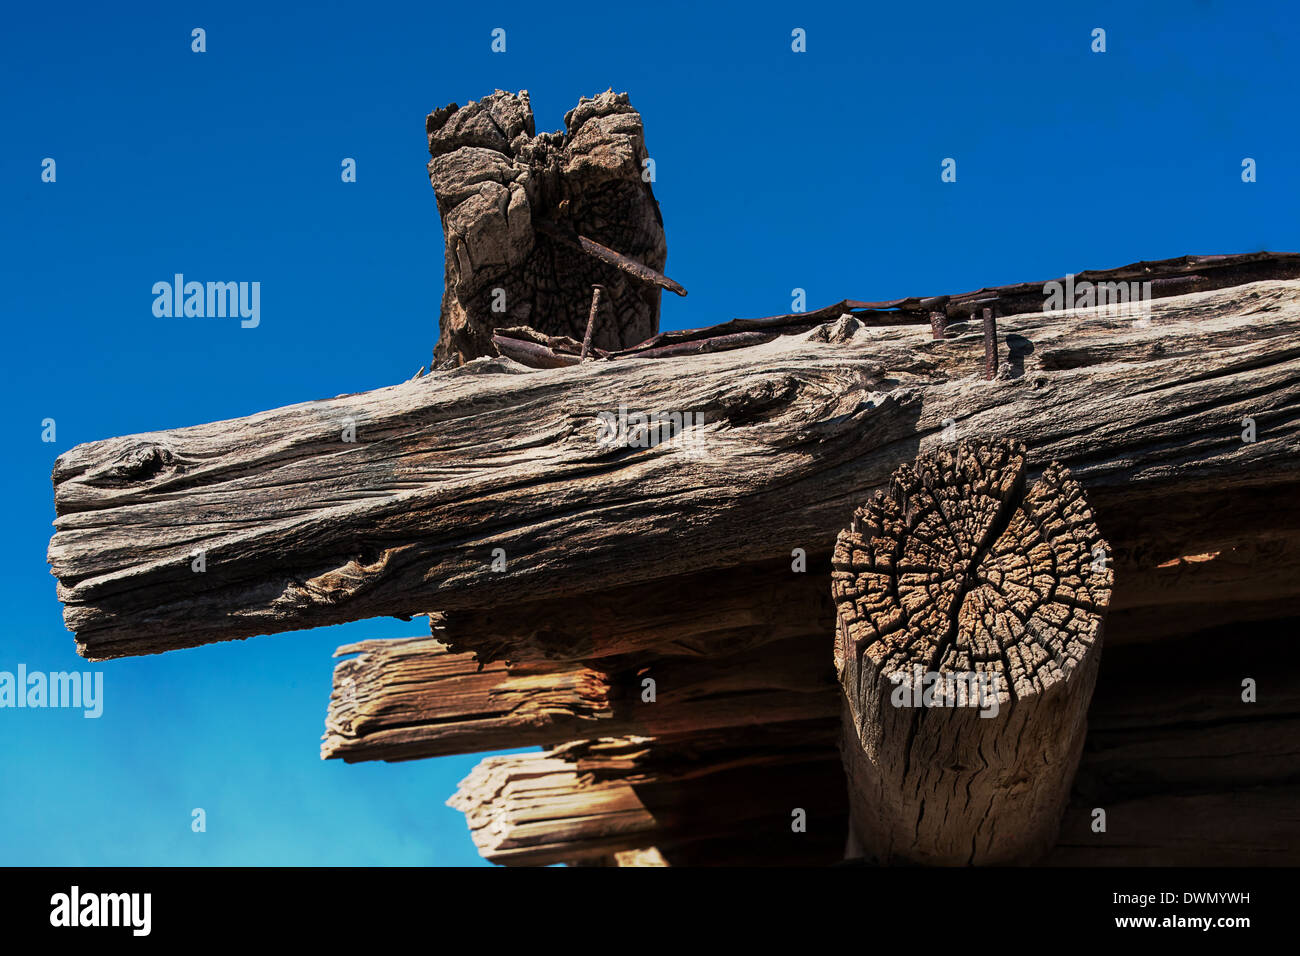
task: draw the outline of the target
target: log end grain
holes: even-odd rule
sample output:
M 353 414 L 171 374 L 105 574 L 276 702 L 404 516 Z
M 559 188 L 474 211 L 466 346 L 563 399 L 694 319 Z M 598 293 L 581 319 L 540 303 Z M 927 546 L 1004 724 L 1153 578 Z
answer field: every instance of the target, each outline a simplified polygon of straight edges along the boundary
M 831 587 L 837 610 L 836 666 L 845 699 L 845 759 L 855 831 L 866 855 L 881 862 L 964 864 L 1029 862 L 1052 846 L 1080 754 L 1112 583 L 1108 549 L 1078 484 L 1060 464 L 1050 463 L 1033 483 L 1027 481 L 1025 448 L 1006 439 L 960 442 L 897 469 L 888 487 L 859 509 L 836 542 Z

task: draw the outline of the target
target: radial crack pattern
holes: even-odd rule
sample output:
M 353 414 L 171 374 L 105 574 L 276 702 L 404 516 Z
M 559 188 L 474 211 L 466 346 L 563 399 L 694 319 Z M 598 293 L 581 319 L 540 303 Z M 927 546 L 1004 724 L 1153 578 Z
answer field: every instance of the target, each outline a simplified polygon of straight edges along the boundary
M 887 493 L 882 491 L 855 513 L 851 528 L 840 536 L 834 558 L 833 593 L 855 655 L 866 657 L 882 677 L 920 665 L 926 671 L 992 673 L 1017 697 L 1039 694 L 1067 676 L 1097 639 L 1100 616 L 1109 602 L 1111 573 L 1105 562 L 1107 552 L 1079 486 L 1062 466 L 1051 464 L 1029 490 L 1024 492 L 1025 454 L 1022 446 L 1001 442 L 976 445 L 960 444 L 897 470 Z M 840 648 L 836 666 L 844 666 Z
M 858 510 L 836 542 L 831 589 L 837 612 L 835 661 L 846 699 L 844 753 L 856 832 L 866 852 L 882 862 L 1000 863 L 1032 860 L 1052 844 L 1081 748 L 1112 580 L 1108 551 L 1078 484 L 1061 464 L 1050 463 L 1034 483 L 1027 483 L 1025 447 L 1005 440 L 958 443 L 897 468 L 887 488 Z

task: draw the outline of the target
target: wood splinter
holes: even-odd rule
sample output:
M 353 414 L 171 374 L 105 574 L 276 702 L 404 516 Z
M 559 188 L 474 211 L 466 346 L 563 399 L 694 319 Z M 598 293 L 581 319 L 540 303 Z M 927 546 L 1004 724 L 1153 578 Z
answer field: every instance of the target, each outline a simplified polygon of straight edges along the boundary
M 1018 864 L 1039 860 L 1054 844 L 1080 757 L 1112 582 L 1103 542 L 1081 489 L 1065 468 L 1053 462 L 1026 491 L 1025 447 L 1003 440 L 961 442 L 902 466 L 838 537 L 833 560 L 832 590 L 837 616 L 835 660 L 844 700 L 842 755 L 848 779 L 853 833 L 863 855 L 871 862 L 951 865 Z

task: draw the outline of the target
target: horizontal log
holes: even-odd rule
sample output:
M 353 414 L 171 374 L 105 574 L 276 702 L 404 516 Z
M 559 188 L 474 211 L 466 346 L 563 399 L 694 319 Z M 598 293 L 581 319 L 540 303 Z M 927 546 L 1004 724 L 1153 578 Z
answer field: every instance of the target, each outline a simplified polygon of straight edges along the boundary
M 626 655 L 717 657 L 753 650 L 768 643 L 811 634 L 830 634 L 835 621 L 830 594 L 830 553 L 808 556 L 797 571 L 792 561 L 784 560 L 680 575 L 658 581 L 654 586 L 632 585 L 591 592 L 579 598 L 526 601 L 495 607 L 434 613 L 430 616 L 432 635 L 455 650 L 473 652 L 483 661 L 543 662 L 590 661 Z
M 1093 806 L 1086 804 L 1073 805 L 1065 816 L 1058 845 L 1045 862 L 1049 865 L 1080 866 L 1295 866 L 1300 863 L 1300 850 L 1294 837 L 1300 830 L 1300 785 L 1237 790 L 1217 793 L 1149 796 L 1107 806 L 1106 832 L 1092 832 Z
M 448 805 L 465 813 L 476 846 L 487 861 L 509 865 L 545 865 L 602 858 L 656 841 L 671 864 L 755 865 L 767 862 L 822 865 L 839 860 L 849 822 L 846 804 L 826 801 L 843 779 L 832 744 L 821 757 L 811 753 L 794 762 L 771 759 L 683 777 L 631 760 L 621 775 L 586 772 L 564 751 L 485 758 L 462 783 Z M 1294 841 L 1300 782 L 1258 787 L 1245 777 L 1229 791 L 1152 793 L 1101 802 L 1076 794 L 1066 812 L 1057 844 L 1044 861 L 1047 865 L 1297 865 L 1300 853 Z M 790 810 L 813 801 L 807 844 L 800 847 L 789 830 Z M 1186 731 L 1165 757 L 1193 763 L 1198 757 L 1198 740 Z M 1098 805 L 1106 811 L 1106 832 L 1095 833 L 1091 825 Z M 639 745 L 652 750 L 655 741 L 641 741 Z
M 544 602 L 494 614 L 469 614 L 465 621 L 494 620 L 520 638 L 513 650 L 541 649 L 508 667 L 501 659 L 479 666 L 488 651 L 501 648 L 504 630 L 488 630 L 484 641 L 467 640 L 480 651 L 452 653 L 438 639 L 378 640 L 340 647 L 335 656 L 359 655 L 336 665 L 321 755 L 350 761 L 411 759 L 549 743 L 592 733 L 668 732 L 696 719 L 704 724 L 751 719 L 746 707 L 762 699 L 760 713 L 785 719 L 796 713 L 837 714 L 838 692 L 823 666 L 825 635 L 834 627 L 829 608 L 829 572 L 817 558 L 807 574 L 793 574 L 784 565 L 698 575 L 668 590 L 685 596 L 679 605 L 615 591 L 575 605 L 568 615 Z M 1127 645 L 1186 633 L 1213 621 L 1214 606 L 1153 603 L 1138 618 L 1126 611 L 1112 616 L 1107 641 L 1112 650 L 1102 674 L 1171 673 L 1168 659 L 1128 665 Z M 687 676 L 684 687 L 652 669 L 671 712 L 643 710 L 641 724 L 629 724 L 625 705 L 617 718 L 611 681 L 634 699 L 640 686 L 637 671 L 649 661 L 682 657 L 672 669 Z M 710 657 L 736 661 L 749 687 L 746 698 L 709 700 L 702 679 L 717 668 L 689 664 Z M 1233 626 L 1231 645 L 1249 655 L 1266 655 L 1275 625 L 1264 621 L 1248 629 Z M 1251 570 L 1268 562 L 1261 556 L 1233 561 L 1220 589 L 1207 591 L 1210 601 L 1226 599 L 1235 587 L 1249 590 Z M 1171 583 L 1186 599 L 1207 586 L 1214 561 L 1190 562 L 1192 572 L 1168 566 Z M 1215 634 L 1207 647 L 1175 640 L 1174 647 L 1199 647 L 1195 652 L 1170 652 L 1174 660 L 1214 658 L 1224 668 L 1234 666 L 1222 651 L 1223 637 Z M 1161 680 L 1162 692 L 1181 681 L 1196 699 L 1206 698 L 1204 675 L 1217 669 Z M 1145 688 L 1131 691 L 1142 720 L 1159 729 L 1159 715 L 1144 709 L 1162 699 Z M 791 687 L 792 678 L 802 673 L 806 688 L 819 687 L 816 700 Z M 1283 617 L 1294 614 L 1294 603 L 1281 600 L 1266 616 Z M 816 624 L 813 633 L 792 641 L 805 616 Z M 589 656 L 584 660 L 543 659 L 541 651 L 561 657 L 563 652 Z M 767 685 L 772 670 L 782 671 L 782 690 Z M 1169 591 L 1159 582 L 1149 590 L 1153 602 Z
M 644 653 L 706 657 L 752 650 L 772 641 L 812 631 L 831 633 L 836 625 L 830 596 L 830 554 L 810 554 L 799 572 L 789 559 L 675 576 L 649 586 L 633 585 L 592 592 L 581 597 L 518 602 L 514 604 L 431 614 L 432 636 L 457 651 L 476 653 L 480 661 L 573 662 Z M 1208 499 L 1171 496 L 1143 503 L 1140 519 L 1112 509 L 1107 524 L 1116 581 L 1106 644 L 1111 646 L 1183 636 L 1219 624 L 1289 617 L 1300 598 L 1300 529 L 1286 527 L 1297 510 L 1277 495 L 1249 489 Z M 1170 527 L 1187 528 L 1184 534 L 1172 535 Z
M 1055 458 L 1086 488 L 1106 536 L 1106 510 L 1145 497 L 1294 487 L 1300 421 L 1300 282 L 1272 281 L 1157 300 L 1142 322 L 1098 310 L 1002 317 L 997 328 L 1011 355 L 997 381 L 983 381 L 981 335 L 959 321 L 937 342 L 921 327 L 864 328 L 849 319 L 833 335 L 792 335 L 751 349 L 649 362 L 592 362 L 569 368 L 530 372 L 505 359 L 486 359 L 385 389 L 299 405 L 242 419 L 77 445 L 55 464 L 56 529 L 48 554 L 80 653 L 96 660 L 379 616 L 487 607 L 580 594 L 713 568 L 826 552 L 855 504 L 883 485 L 894 467 L 952 438 L 1012 436 L 1028 445 L 1031 470 Z M 696 417 L 670 436 L 617 428 L 620 407 L 634 413 L 690 413 Z M 1241 441 L 1246 417 L 1255 420 L 1256 441 Z
M 614 853 L 654 844 L 670 862 L 686 844 L 728 837 L 734 844 L 733 857 L 710 856 L 712 863 L 829 864 L 838 859 L 843 846 L 842 821 L 846 813 L 840 772 L 833 744 L 837 723 L 825 722 L 769 728 L 767 735 L 700 739 L 686 752 L 657 740 L 616 738 L 572 743 L 554 751 L 485 758 L 462 783 L 447 805 L 465 812 L 473 840 L 486 860 L 509 865 L 545 865 L 562 862 L 602 861 Z M 806 812 L 807 828 L 800 833 L 792 828 L 796 808 Z
M 1074 789 L 1075 800 L 1101 805 L 1158 794 L 1190 794 L 1300 783 L 1300 667 L 1291 651 L 1299 621 L 1293 617 L 1247 633 L 1240 625 L 1210 630 L 1181 641 L 1107 650 L 1089 717 L 1089 732 Z M 1256 682 L 1253 701 L 1242 699 L 1247 678 Z
M 598 354 L 608 358 L 655 358 L 707 353 L 758 344 L 780 336 L 809 331 L 814 326 L 847 315 L 867 326 L 932 323 L 938 339 L 952 320 L 971 319 L 989 308 L 1000 314 L 1023 314 L 1050 309 L 1052 303 L 1046 292 L 1054 284 L 1060 287 L 1063 300 L 1072 288 L 1076 304 L 1088 288 L 1096 295 L 1098 286 L 1112 287 L 1119 282 L 1130 292 L 1132 283 L 1144 284 L 1153 299 L 1267 280 L 1300 278 L 1300 254 L 1260 252 L 1220 256 L 1194 256 L 1134 263 L 1114 269 L 1090 270 L 1069 277 L 981 289 L 954 295 L 922 296 L 875 302 L 847 300 L 814 311 L 751 319 L 738 319 L 706 328 L 662 332 L 632 347 Z M 576 362 L 580 344 L 567 336 L 546 336 L 531 328 L 499 329 L 493 340 L 500 354 L 508 354 L 533 367 L 558 367 Z
M 495 663 L 481 668 L 473 655 L 452 653 L 433 639 L 369 641 L 340 648 L 337 654 L 360 653 L 336 667 L 322 750 L 322 758 L 394 761 L 547 744 L 583 737 L 637 735 L 664 738 L 729 728 L 829 717 L 838 711 L 825 635 L 815 633 L 768 644 L 756 658 L 746 654 L 707 659 L 658 657 L 629 662 L 614 659 L 602 665 L 524 666 Z M 653 680 L 654 700 L 647 700 L 645 680 Z

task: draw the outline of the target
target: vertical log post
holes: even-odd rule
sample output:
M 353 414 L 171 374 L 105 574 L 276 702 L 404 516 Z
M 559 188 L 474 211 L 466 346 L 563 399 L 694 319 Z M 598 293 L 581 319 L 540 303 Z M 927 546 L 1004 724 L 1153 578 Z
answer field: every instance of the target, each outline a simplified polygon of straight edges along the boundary
M 853 835 L 864 856 L 873 862 L 961 865 L 1031 863 L 1053 846 L 1082 748 L 1112 581 L 1104 543 L 1079 485 L 1055 462 L 1026 490 L 1025 449 L 1008 441 L 961 442 L 897 469 L 888 488 L 855 512 L 851 526 L 840 533 L 834 554 L 832 588 L 837 614 L 835 657 L 845 705 L 842 754 L 849 783 Z

